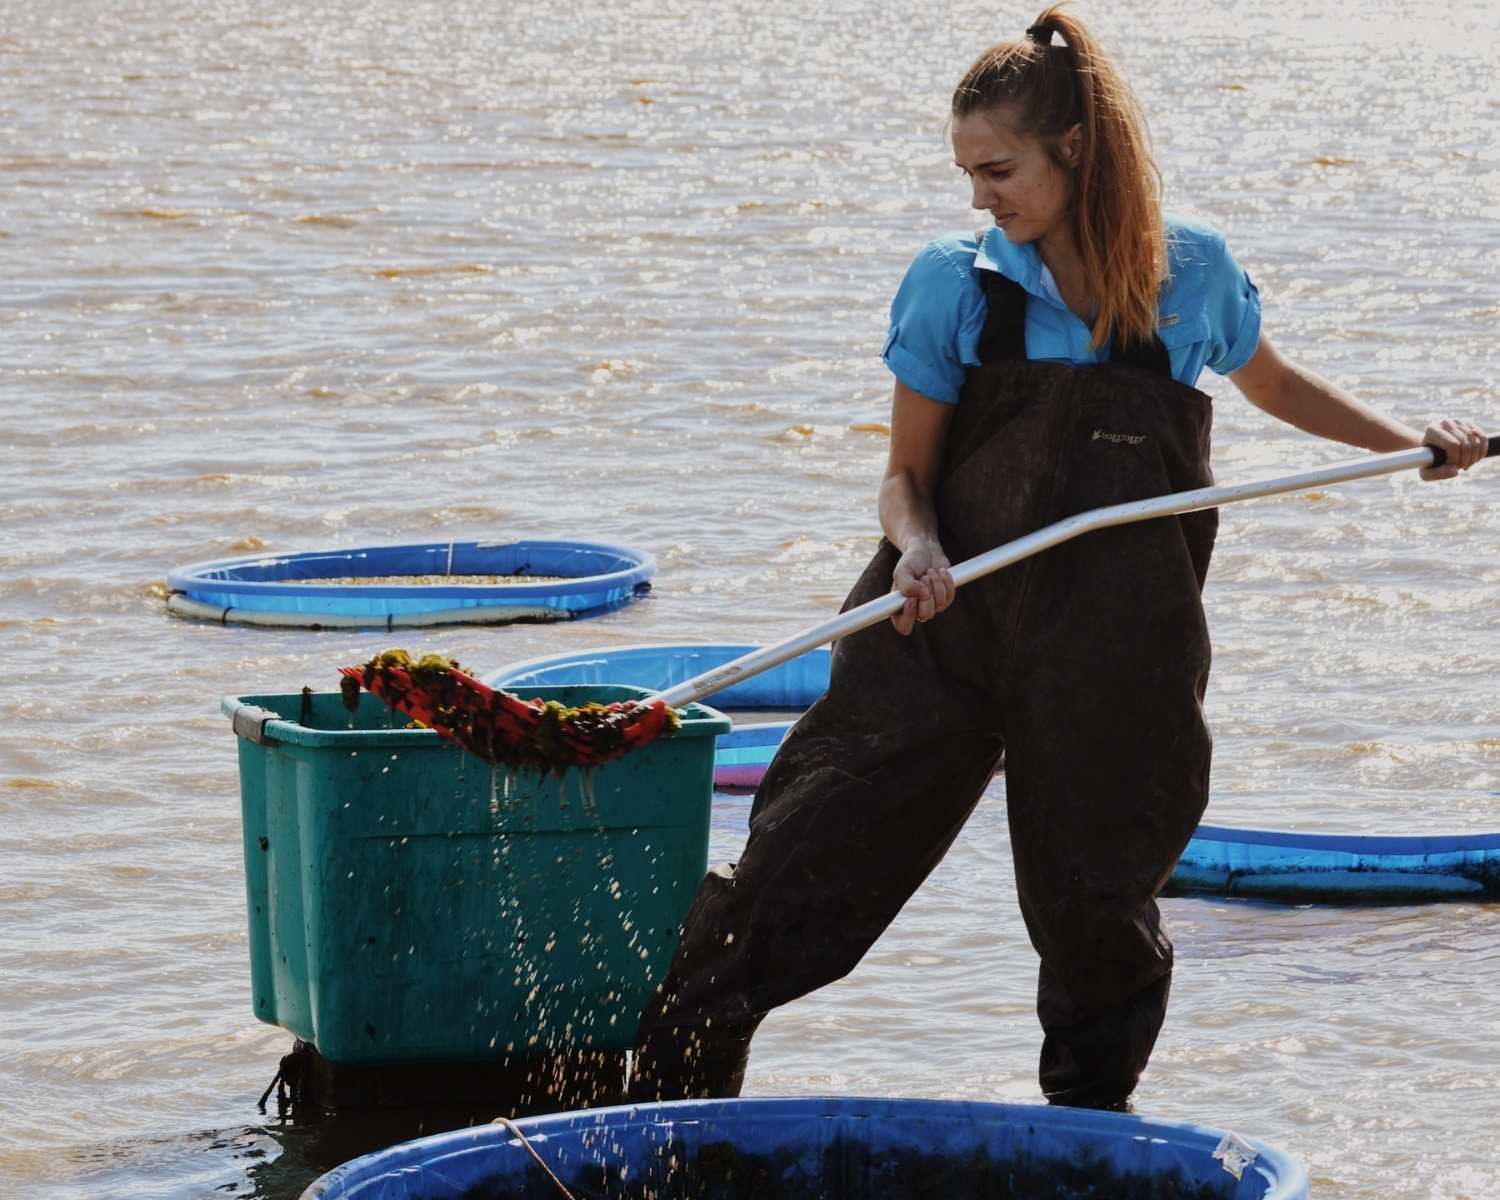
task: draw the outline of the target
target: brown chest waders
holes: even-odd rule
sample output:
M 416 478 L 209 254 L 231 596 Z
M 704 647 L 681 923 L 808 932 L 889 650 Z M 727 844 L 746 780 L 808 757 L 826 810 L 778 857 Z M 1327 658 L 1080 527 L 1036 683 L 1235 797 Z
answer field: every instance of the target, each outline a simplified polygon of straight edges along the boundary
M 797 723 L 765 775 L 751 810 L 749 837 L 739 863 L 713 868 L 696 894 L 676 956 L 642 1019 L 631 1085 L 632 1100 L 738 1095 L 753 1032 L 767 1011 L 849 973 L 945 854 L 1005 754 L 1008 815 L 1020 909 L 1041 961 L 1037 1008 L 1045 1034 L 1040 1066 L 1041 1088 L 1053 1102 L 1104 1107 L 1128 1097 L 1148 1059 L 1165 1013 L 1173 956 L 1155 900 L 1206 807 L 1211 742 L 1201 708 L 1211 653 L 1200 598 L 1218 519 L 1209 511 L 1093 532 L 964 587 L 948 610 L 903 638 L 887 622 L 844 638 L 833 649 L 830 689 Z M 956 562 L 1084 510 L 1209 485 L 1210 398 L 1172 379 L 1160 341 L 1087 369 L 1025 360 L 1020 287 L 982 271 L 991 303 L 979 354 L 950 427 L 937 503 L 943 549 Z M 845 603 L 847 608 L 889 591 L 898 552 L 884 541 Z

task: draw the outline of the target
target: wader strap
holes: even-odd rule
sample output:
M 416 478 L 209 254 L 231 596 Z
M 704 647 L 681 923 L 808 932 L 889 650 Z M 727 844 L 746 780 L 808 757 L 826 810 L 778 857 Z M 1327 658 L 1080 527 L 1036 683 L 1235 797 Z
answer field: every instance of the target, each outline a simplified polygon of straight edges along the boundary
M 978 345 L 979 361 L 985 365 L 1006 361 L 1024 361 L 1026 357 L 1024 324 L 1027 294 L 1018 283 L 994 271 L 976 269 L 974 276 L 986 296 L 987 310 Z M 1108 362 L 1138 367 L 1168 378 L 1172 377 L 1168 353 L 1159 336 L 1154 331 L 1150 342 L 1112 343 Z
M 1172 376 L 1168 353 L 1159 336 L 1153 331 L 1150 342 L 1130 342 L 1122 347 L 1118 341 L 1112 343 L 1109 362 L 1113 363 L 1134 366 L 1171 378 Z
M 1019 284 L 993 271 L 978 270 L 973 273 L 986 296 L 987 310 L 978 345 L 978 355 L 981 363 L 986 365 L 1006 361 L 1024 361 L 1026 357 L 1024 324 L 1025 318 L 1026 292 Z

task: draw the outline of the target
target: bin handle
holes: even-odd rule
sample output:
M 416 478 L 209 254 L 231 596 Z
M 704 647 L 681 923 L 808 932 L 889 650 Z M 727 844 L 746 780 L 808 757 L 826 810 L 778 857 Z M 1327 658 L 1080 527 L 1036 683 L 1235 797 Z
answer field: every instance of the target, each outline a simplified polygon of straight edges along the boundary
M 234 711 L 231 718 L 233 731 L 237 736 L 254 744 L 264 746 L 275 746 L 279 744 L 278 740 L 267 735 L 265 731 L 266 725 L 272 721 L 282 719 L 278 713 L 262 707 L 247 705 L 239 705 Z

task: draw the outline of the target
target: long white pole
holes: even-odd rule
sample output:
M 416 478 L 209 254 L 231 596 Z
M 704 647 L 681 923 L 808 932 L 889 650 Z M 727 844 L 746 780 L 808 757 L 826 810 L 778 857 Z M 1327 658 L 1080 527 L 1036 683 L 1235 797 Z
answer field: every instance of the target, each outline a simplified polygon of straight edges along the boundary
M 1243 484 L 1209 487 L 1096 509 L 1064 519 L 950 568 L 955 584 L 961 586 L 1070 539 L 1098 529 L 1348 481 L 1442 464 L 1444 453 L 1435 447 L 1423 447 L 1375 456 L 1368 456 L 1292 475 Z M 763 647 L 652 696 L 678 708 L 760 673 L 819 646 L 865 628 L 897 613 L 906 599 L 894 591 L 775 644 Z M 1489 453 L 1500 453 L 1500 438 L 1491 438 Z

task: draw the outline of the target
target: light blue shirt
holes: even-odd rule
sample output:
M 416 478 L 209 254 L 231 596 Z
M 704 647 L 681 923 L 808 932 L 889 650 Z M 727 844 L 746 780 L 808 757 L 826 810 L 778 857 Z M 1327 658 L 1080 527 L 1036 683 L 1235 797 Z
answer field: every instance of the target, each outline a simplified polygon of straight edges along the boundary
M 998 227 L 989 229 L 977 246 L 973 235 L 953 235 L 930 243 L 915 257 L 894 299 L 883 358 L 896 377 L 911 389 L 942 403 L 957 403 L 967 367 L 979 365 L 978 345 L 988 307 L 982 290 L 972 275 L 974 270 L 994 270 L 1018 283 L 1026 291 L 1025 342 L 1028 359 L 1082 365 L 1108 360 L 1108 346 L 1089 350 L 1090 328 L 1065 305 L 1034 244 L 1011 244 Z M 1209 225 L 1166 217 L 1170 278 L 1160 293 L 1158 334 L 1167 350 L 1174 379 L 1193 387 L 1205 366 L 1225 376 L 1248 362 L 1258 345 L 1261 311 L 1256 287 L 1228 250 L 1222 236 Z

